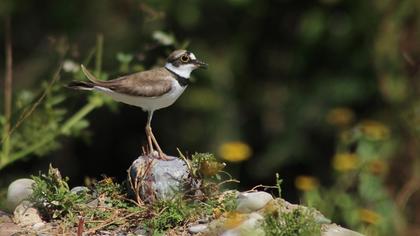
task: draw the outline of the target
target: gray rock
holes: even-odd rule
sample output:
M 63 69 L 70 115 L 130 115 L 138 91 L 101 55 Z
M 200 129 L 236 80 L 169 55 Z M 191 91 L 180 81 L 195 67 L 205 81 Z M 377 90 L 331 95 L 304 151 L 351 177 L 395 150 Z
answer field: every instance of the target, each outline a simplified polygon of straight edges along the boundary
M 99 204 L 99 200 L 97 199 L 93 199 L 93 200 L 87 203 L 86 205 L 90 207 L 97 207 Z
M 31 179 L 26 178 L 22 178 L 14 181 L 9 185 L 7 195 L 7 206 L 10 211 L 14 211 L 14 210 L 18 204 L 19 205 L 22 201 L 27 199 L 32 194 L 33 190 L 33 185 L 35 182 Z
M 15 208 L 13 220 L 14 218 L 14 222 L 22 226 L 27 226 L 31 225 L 31 226 L 39 223 L 43 223 L 42 219 L 41 218 L 37 209 L 33 207 L 31 202 L 27 201 L 24 201 Z
M 273 200 L 273 198 L 271 194 L 261 191 L 257 191 L 259 192 L 244 192 L 239 194 L 237 198 L 237 211 L 241 212 L 242 213 L 249 213 L 263 208 L 269 201 Z
M 131 191 L 135 196 L 137 192 L 141 200 L 147 202 L 152 202 L 156 200 L 166 200 L 172 198 L 177 193 L 183 190 L 183 188 L 188 181 L 189 175 L 189 170 L 184 160 L 175 157 L 169 156 L 170 160 L 162 160 L 155 157 L 147 156 L 141 156 L 133 162 L 128 171 L 128 177 Z

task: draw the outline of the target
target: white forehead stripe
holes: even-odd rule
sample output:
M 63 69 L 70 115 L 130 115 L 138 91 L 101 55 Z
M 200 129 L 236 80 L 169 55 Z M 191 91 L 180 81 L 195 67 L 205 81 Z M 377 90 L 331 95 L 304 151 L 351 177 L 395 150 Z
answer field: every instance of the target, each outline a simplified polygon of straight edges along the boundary
M 189 55 L 192 60 L 196 60 L 196 58 L 194 54 L 193 53 L 189 53 L 191 54 Z
M 185 78 L 189 78 L 191 73 L 195 68 L 196 67 L 192 64 L 179 65 L 178 67 L 173 66 L 171 63 L 166 63 L 165 66 L 168 69 L 178 75 Z
M 177 58 L 181 56 L 181 55 L 185 53 L 185 51 L 181 51 L 175 55 L 175 58 Z

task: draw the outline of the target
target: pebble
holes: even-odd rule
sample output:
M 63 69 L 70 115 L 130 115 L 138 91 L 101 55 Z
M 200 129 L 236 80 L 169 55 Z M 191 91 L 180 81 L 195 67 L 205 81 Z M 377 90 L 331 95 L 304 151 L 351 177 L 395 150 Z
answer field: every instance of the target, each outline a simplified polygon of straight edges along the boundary
M 272 195 L 268 193 L 261 191 L 257 191 L 259 192 L 244 192 L 239 194 L 237 198 L 237 208 L 236 210 L 241 213 L 248 213 L 256 211 L 263 208 L 267 203 L 273 199 Z
M 193 234 L 199 233 L 204 231 L 207 230 L 208 226 L 207 224 L 198 224 L 194 225 L 191 225 L 188 229 L 189 232 Z
M 33 184 L 35 183 L 34 180 L 26 178 L 22 178 L 14 181 L 9 185 L 7 195 L 7 208 L 12 211 L 24 200 L 28 198 L 32 194 L 33 190 Z
M 265 232 L 260 227 L 263 220 L 263 216 L 258 213 L 254 212 L 248 215 L 248 219 L 247 219 L 240 224 L 240 225 L 235 228 L 228 230 L 227 230 L 220 235 L 222 236 L 235 236 L 248 235 L 261 236 L 265 235 Z
M 364 235 L 354 231 L 344 228 L 341 227 L 335 224 L 332 224 L 327 226 L 325 231 L 322 234 L 322 236 L 364 236 Z
M 77 187 L 73 187 L 70 191 L 75 194 L 87 193 L 90 191 L 89 188 L 88 188 L 84 186 L 75 186 Z
M 35 223 L 32 227 L 33 229 L 37 231 L 38 230 L 42 229 L 45 225 L 45 223 L 41 222 L 37 223 Z
M 15 222 L 16 223 L 22 226 L 26 226 L 38 224 L 43 222 L 41 218 L 37 209 L 31 206 L 33 205 L 28 201 L 24 201 L 16 207 L 14 211 L 14 215 L 13 218 Z
M 147 230 L 146 230 L 142 227 L 138 227 L 134 232 L 135 235 L 138 236 L 143 236 L 147 235 Z
M 91 201 L 86 204 L 87 206 L 92 207 L 97 207 L 99 204 L 99 200 L 97 199 L 95 199 Z

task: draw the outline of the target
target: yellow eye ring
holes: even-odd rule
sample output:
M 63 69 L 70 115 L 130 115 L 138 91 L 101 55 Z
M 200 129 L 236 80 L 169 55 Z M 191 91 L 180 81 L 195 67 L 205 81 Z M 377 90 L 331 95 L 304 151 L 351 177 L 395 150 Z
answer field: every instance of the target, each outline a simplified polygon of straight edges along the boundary
M 185 63 L 189 61 L 190 59 L 187 55 L 183 55 L 180 59 L 181 59 L 181 61 Z

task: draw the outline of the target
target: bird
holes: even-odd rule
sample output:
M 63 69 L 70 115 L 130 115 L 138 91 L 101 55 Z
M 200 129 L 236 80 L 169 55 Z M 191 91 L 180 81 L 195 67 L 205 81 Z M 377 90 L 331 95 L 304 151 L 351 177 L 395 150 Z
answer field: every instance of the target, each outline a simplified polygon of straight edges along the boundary
M 96 91 L 110 97 L 116 101 L 141 108 L 147 112 L 147 120 L 145 130 L 147 138 L 149 153 L 156 154 L 154 146 L 160 158 L 168 160 L 166 156 L 159 145 L 153 133 L 151 125 L 153 115 L 155 111 L 172 105 L 186 89 L 190 83 L 190 75 L 193 70 L 200 68 L 207 68 L 208 65 L 202 61 L 198 60 L 192 52 L 183 49 L 179 49 L 172 52 L 167 58 L 164 66 L 123 76 L 110 80 L 105 81 L 97 79 L 85 66 L 81 65 L 82 71 L 89 81 L 72 81 L 66 86 L 73 89 L 82 90 Z

